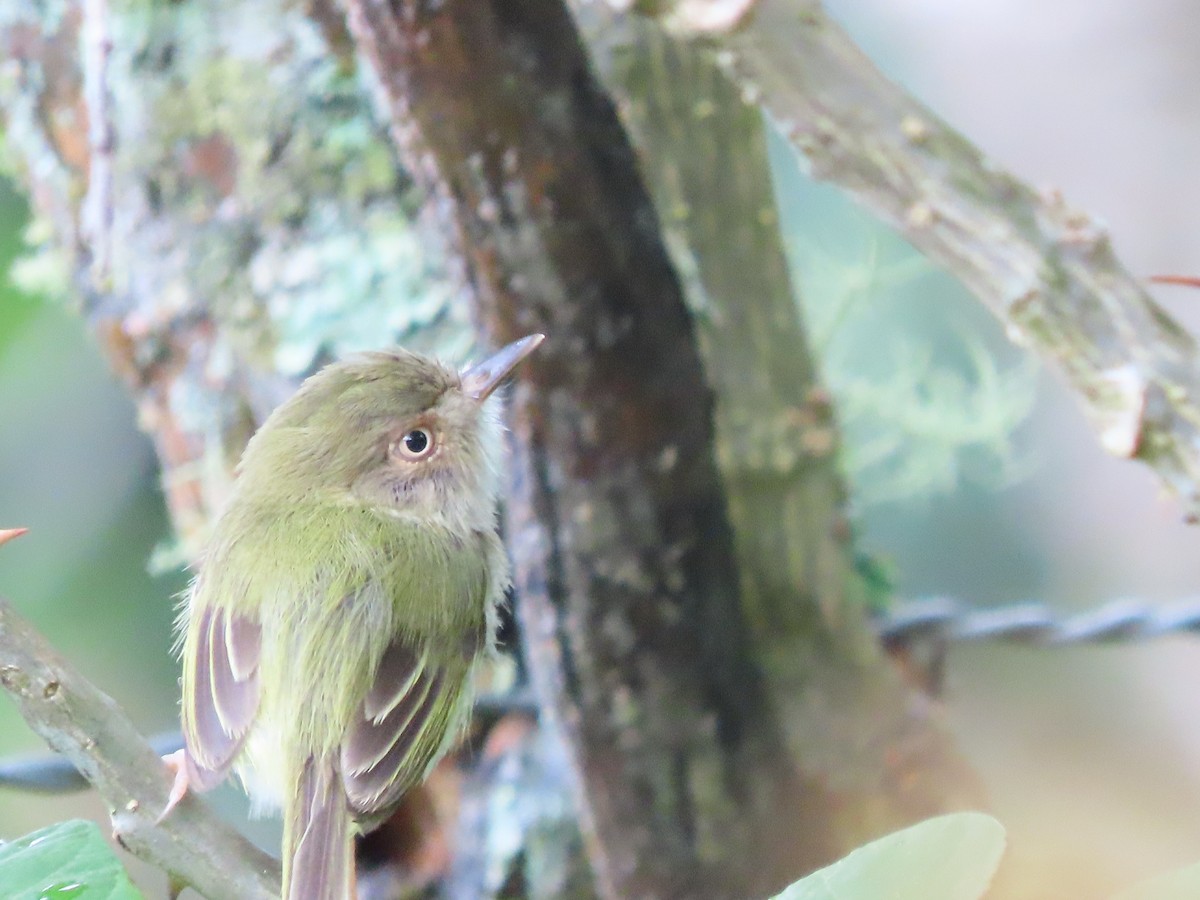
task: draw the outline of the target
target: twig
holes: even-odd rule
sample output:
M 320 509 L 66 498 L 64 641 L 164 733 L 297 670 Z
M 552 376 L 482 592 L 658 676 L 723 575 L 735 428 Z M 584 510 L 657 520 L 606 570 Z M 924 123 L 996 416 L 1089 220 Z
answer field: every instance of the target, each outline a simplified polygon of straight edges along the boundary
M 115 834 L 126 849 L 213 900 L 277 900 L 280 890 L 278 864 L 214 816 L 206 805 L 189 796 L 161 823 L 155 823 L 167 800 L 168 778 L 159 758 L 118 705 L 79 674 L 6 602 L 0 599 L 0 684 L 12 695 L 29 725 L 54 749 L 66 756 L 96 788 L 108 805 Z
M 40 793 L 58 794 L 82 790 L 88 786 L 88 782 L 69 760 L 55 754 L 34 755 L 0 758 L 0 787 Z M 536 699 L 528 689 L 523 687 L 505 694 L 484 694 L 476 698 L 474 709 L 474 725 L 486 731 L 504 717 L 516 713 L 535 719 L 539 712 Z M 157 734 L 148 740 L 157 755 L 168 755 L 184 746 L 183 735 L 177 730 Z
M 1200 287 L 1200 278 L 1190 276 L 1172 275 L 1157 275 L 1150 277 L 1150 281 L 1156 283 L 1169 285 L 1195 287 Z
M 51 794 L 62 794 L 83 791 L 91 785 L 68 758 L 53 752 L 40 753 L 0 758 L 0 787 L 36 793 Z M 177 730 L 158 734 L 148 739 L 150 745 L 157 755 L 162 756 L 175 752 L 185 746 L 182 733 Z
M 875 623 L 881 640 L 887 645 L 906 645 L 929 639 L 959 643 L 1001 642 L 1031 646 L 1056 647 L 1086 644 L 1113 644 L 1200 633 L 1200 597 L 1160 604 L 1132 598 L 1114 600 L 1078 613 L 1063 615 L 1044 603 L 1030 602 L 979 608 L 948 597 L 932 597 L 898 604 Z
M 26 528 L 17 528 L 13 529 L 0 529 L 0 545 L 1 545 L 24 534 L 29 530 Z
M 1092 420 L 1104 448 L 1115 455 L 1144 461 L 1180 499 L 1190 521 L 1200 517 L 1200 362 L 1195 341 L 1150 299 L 1140 282 L 1121 267 L 1100 224 L 1067 206 L 1057 193 L 1039 193 L 1007 173 L 880 72 L 816 2 L 761 0 L 730 25 L 730 31 L 698 34 L 746 100 L 762 107 L 802 156 L 814 177 L 835 183 L 901 233 L 912 244 L 959 279 L 1005 323 L 1010 337 L 1059 364 Z

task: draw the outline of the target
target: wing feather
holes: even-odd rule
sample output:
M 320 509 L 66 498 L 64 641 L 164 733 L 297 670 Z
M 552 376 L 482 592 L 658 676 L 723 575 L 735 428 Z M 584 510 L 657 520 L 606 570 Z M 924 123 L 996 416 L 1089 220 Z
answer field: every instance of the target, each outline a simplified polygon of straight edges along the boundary
M 423 666 L 411 647 L 398 643 L 393 643 L 387 648 L 376 671 L 374 680 L 364 702 L 364 716 L 378 723 L 411 693 L 423 671 Z
M 440 680 L 435 676 L 431 678 L 422 670 L 412 683 L 412 687 L 383 718 L 374 718 L 364 709 L 361 719 L 351 731 L 343 745 L 342 763 L 344 772 L 353 776 L 363 775 L 378 767 L 381 761 L 398 744 L 405 744 L 404 737 L 419 732 L 427 716 L 426 708 L 432 701 L 431 693 L 436 693 Z
M 259 691 L 258 665 L 261 630 L 256 620 L 207 607 L 199 613 L 191 690 L 186 692 L 183 712 L 184 730 L 191 767 L 189 774 L 197 788 L 204 791 L 218 784 L 224 777 L 242 745 L 257 711 Z
M 363 821 L 375 820 L 387 813 L 407 790 L 420 781 L 469 720 L 470 673 L 474 661 L 494 637 L 494 604 L 501 599 L 507 579 L 507 564 L 500 540 L 491 532 L 479 532 L 455 547 L 450 559 L 446 557 L 447 548 L 438 545 L 438 556 L 430 568 L 442 577 L 426 590 L 432 601 L 457 606 L 464 631 L 461 641 L 447 641 L 434 648 L 397 624 L 397 632 L 382 655 L 357 713 L 345 733 L 341 748 L 340 771 L 351 809 Z
M 349 803 L 357 813 L 368 816 L 384 812 L 409 788 L 422 777 L 440 749 L 452 724 L 451 707 L 456 706 L 464 690 L 468 668 L 465 661 L 452 672 L 434 669 L 425 657 L 419 660 L 411 648 L 398 641 L 388 647 L 377 670 L 377 677 L 342 745 L 341 771 Z

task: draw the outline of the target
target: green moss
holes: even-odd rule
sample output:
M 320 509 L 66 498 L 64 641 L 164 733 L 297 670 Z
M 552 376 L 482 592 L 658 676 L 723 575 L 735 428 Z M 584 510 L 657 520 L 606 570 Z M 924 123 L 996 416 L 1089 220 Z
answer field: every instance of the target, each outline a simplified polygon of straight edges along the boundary
M 117 223 L 125 253 L 113 261 L 118 285 L 132 286 L 150 276 L 160 283 L 137 296 L 157 299 L 152 313 L 161 318 L 163 295 L 173 297 L 178 316 L 202 311 L 223 326 L 240 359 L 266 369 L 302 375 L 325 357 L 400 341 L 459 357 L 471 344 L 465 312 L 456 308 L 437 246 L 412 226 L 417 200 L 382 128 L 373 119 L 363 86 L 328 51 L 317 26 L 289 4 L 199 0 L 169 6 L 129 4 L 118 20 L 113 67 L 115 129 L 121 138 L 117 181 L 142 195 L 141 213 Z M 152 274 L 137 269 L 148 253 L 159 255 Z

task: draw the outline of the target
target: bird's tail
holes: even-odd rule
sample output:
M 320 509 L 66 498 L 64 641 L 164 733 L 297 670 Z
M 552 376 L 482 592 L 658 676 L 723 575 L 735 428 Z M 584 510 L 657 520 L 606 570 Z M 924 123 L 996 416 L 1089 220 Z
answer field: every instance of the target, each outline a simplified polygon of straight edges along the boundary
M 283 871 L 282 897 L 286 900 L 353 900 L 355 893 L 352 825 L 344 787 L 333 757 L 317 759 L 310 757 L 306 762 L 284 810 Z

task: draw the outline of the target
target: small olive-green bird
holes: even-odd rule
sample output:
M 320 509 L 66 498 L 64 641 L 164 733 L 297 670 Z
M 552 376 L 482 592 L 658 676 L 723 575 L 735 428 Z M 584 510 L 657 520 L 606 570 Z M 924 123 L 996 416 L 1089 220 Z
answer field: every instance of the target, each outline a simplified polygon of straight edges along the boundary
M 181 613 L 183 750 L 167 759 L 176 776 L 168 812 L 190 788 L 208 790 L 234 770 L 258 806 L 283 810 L 283 897 L 289 900 L 347 900 L 354 895 L 353 835 L 379 823 L 459 738 L 470 714 L 472 669 L 492 650 L 499 604 L 509 582 L 509 568 L 497 531 L 497 508 L 505 445 L 494 390 L 543 337 L 532 334 L 461 374 L 429 358 L 405 351 L 368 353 L 321 369 L 270 416 L 245 449 L 232 497 L 220 518 Z

